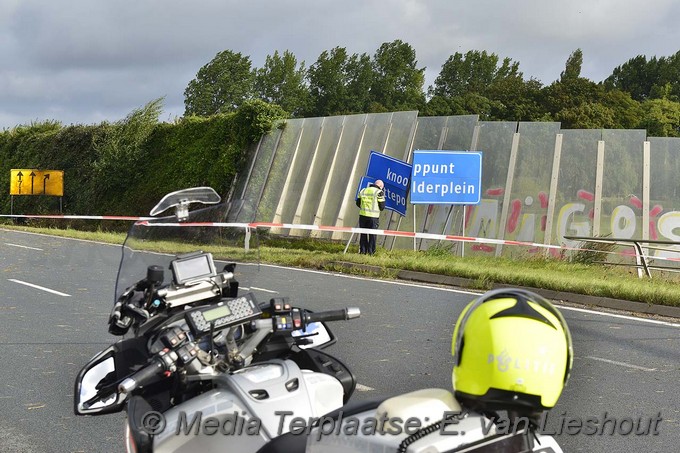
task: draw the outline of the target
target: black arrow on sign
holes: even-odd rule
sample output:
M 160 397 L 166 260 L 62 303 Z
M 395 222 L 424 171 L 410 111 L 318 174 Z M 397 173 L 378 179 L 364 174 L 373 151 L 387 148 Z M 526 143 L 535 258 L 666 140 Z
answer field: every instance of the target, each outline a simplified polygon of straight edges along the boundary
M 23 174 L 20 170 L 17 174 L 17 176 L 19 184 L 18 190 L 18 194 L 21 194 L 21 189 Z
M 49 173 L 44 175 L 43 186 L 43 194 L 46 194 L 46 181 L 51 178 Z
M 31 194 L 34 194 L 34 181 L 36 174 L 32 171 L 29 176 L 31 177 Z

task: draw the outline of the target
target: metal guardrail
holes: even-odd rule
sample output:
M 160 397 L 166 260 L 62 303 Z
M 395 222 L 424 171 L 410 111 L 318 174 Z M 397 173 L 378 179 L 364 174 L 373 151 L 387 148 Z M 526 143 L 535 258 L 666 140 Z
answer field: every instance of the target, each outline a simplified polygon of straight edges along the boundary
M 641 278 L 645 275 L 651 279 L 651 269 L 672 272 L 680 272 L 680 267 L 659 266 L 650 264 L 650 261 L 658 260 L 660 258 L 652 256 L 645 252 L 651 250 L 668 251 L 680 253 L 680 243 L 673 241 L 652 240 L 630 239 L 599 237 L 564 236 L 565 239 L 585 242 L 614 244 L 624 246 L 633 246 L 636 252 L 636 264 L 630 266 L 637 266 L 638 273 L 638 277 Z M 674 246 L 673 248 L 664 246 Z M 671 261 L 680 261 L 679 259 Z

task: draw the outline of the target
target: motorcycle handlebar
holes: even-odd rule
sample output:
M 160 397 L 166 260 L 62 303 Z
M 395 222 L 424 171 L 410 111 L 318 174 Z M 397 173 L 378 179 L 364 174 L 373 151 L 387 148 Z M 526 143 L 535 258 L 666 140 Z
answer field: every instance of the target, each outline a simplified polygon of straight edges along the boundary
M 165 371 L 165 366 L 161 360 L 155 359 L 150 364 L 144 367 L 128 378 L 123 381 L 119 386 L 119 391 L 122 393 L 129 393 L 138 388 L 152 383 L 161 376 Z
M 318 322 L 340 321 L 354 319 L 360 317 L 360 309 L 356 307 L 349 307 L 341 309 L 317 312 L 307 312 L 305 315 L 305 323 Z

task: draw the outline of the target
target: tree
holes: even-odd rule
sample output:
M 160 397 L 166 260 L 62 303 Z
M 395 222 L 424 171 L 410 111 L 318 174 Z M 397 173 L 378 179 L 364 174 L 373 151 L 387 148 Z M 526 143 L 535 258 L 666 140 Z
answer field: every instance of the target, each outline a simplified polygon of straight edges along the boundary
M 516 80 L 522 80 L 522 74 L 519 70 L 519 64 L 506 57 L 499 67 L 499 56 L 495 54 L 489 54 L 485 51 L 469 51 L 464 55 L 458 52 L 448 58 L 435 81 L 434 87 L 430 87 L 430 94 L 449 97 L 463 96 L 467 93 L 475 93 L 485 96 L 489 87 L 494 83 L 507 79 Z
M 585 102 L 577 106 L 567 107 L 561 110 L 555 115 L 555 119 L 561 122 L 562 129 L 584 129 L 615 128 L 615 116 L 612 109 L 599 103 Z
M 374 78 L 371 90 L 371 97 L 374 103 L 380 105 L 389 111 L 402 110 L 417 110 L 425 106 L 425 97 L 423 92 L 425 68 L 417 68 L 417 63 L 415 50 L 410 45 L 399 40 L 388 43 L 383 43 L 373 57 Z
M 565 122 L 562 127 L 569 128 L 581 128 L 586 122 L 594 128 L 612 127 L 609 118 L 613 113 L 610 108 L 606 115 L 602 109 L 593 106 L 600 104 L 605 96 L 605 92 L 603 87 L 587 79 L 579 77 L 574 79 L 559 80 L 546 87 L 542 91 L 542 99 L 545 110 L 556 120 Z M 607 119 L 606 124 L 597 124 L 593 122 L 596 118 Z M 576 118 L 582 118 L 576 122 Z
M 660 77 L 660 61 L 654 57 L 649 60 L 643 55 L 638 55 L 622 65 L 615 68 L 612 73 L 604 82 L 604 86 L 609 89 L 619 89 L 629 93 L 634 100 L 643 101 L 649 97 L 652 91 L 652 87 L 659 84 Z
M 577 80 L 580 76 L 582 67 L 583 59 L 583 54 L 580 48 L 574 51 L 568 58 L 565 65 L 565 70 L 561 73 L 560 80 L 563 82 L 570 80 Z
M 310 112 L 312 116 L 329 116 L 345 111 L 347 92 L 347 88 L 344 70 L 347 60 L 347 53 L 346 48 L 336 47 L 329 51 L 323 51 L 314 64 L 310 66 L 308 73 L 309 84 L 312 103 Z
M 303 61 L 298 67 L 297 58 L 287 50 L 281 56 L 276 50 L 274 54 L 267 56 L 263 67 L 256 70 L 254 85 L 254 90 L 257 97 L 266 102 L 278 105 L 294 116 L 298 116 L 308 109 L 309 91 L 305 83 L 306 71 Z
M 347 97 L 346 102 L 347 112 L 356 113 L 369 111 L 371 102 L 371 90 L 375 75 L 370 56 L 366 53 L 362 54 L 353 54 L 348 58 L 344 68 L 347 90 Z
M 251 69 L 250 57 L 228 50 L 219 53 L 207 64 L 198 71 L 196 78 L 191 81 L 185 90 L 185 115 L 191 115 L 206 116 L 226 112 L 231 112 L 235 110 L 245 101 L 253 97 L 254 73 Z
M 659 77 L 656 86 L 652 87 L 650 98 L 666 98 L 673 101 L 677 101 L 680 100 L 680 51 L 669 57 L 659 59 Z
M 544 88 L 541 93 L 541 98 L 545 112 L 546 111 L 556 118 L 558 113 L 565 110 L 570 110 L 568 117 L 573 117 L 574 112 L 580 111 L 580 107 L 586 104 L 596 104 L 600 102 L 604 96 L 605 92 L 604 87 L 595 83 L 588 79 L 580 76 L 582 61 L 582 52 L 578 49 L 570 55 L 567 60 L 563 71 L 559 80 Z M 588 106 L 586 110 L 592 110 L 592 106 Z M 561 117 L 566 117 L 563 113 Z
M 492 112 L 497 111 L 502 107 L 501 103 L 495 100 L 486 97 L 479 94 L 470 92 L 459 97 L 453 98 L 453 105 L 458 107 L 458 111 L 462 110 L 466 114 L 479 114 L 480 120 L 492 120 Z
M 642 110 L 639 102 L 633 99 L 629 93 L 616 89 L 605 92 L 604 96 L 601 101 L 603 105 L 611 109 L 614 116 L 614 128 L 633 129 L 638 127 L 642 119 Z
M 654 99 L 642 102 L 643 117 L 640 126 L 647 129 L 648 135 L 659 137 L 680 137 L 680 103 L 665 99 Z
M 540 103 L 542 83 L 534 78 L 525 82 L 520 75 L 500 78 L 491 84 L 486 91 L 489 98 L 497 102 L 490 112 L 490 118 L 496 120 L 506 121 L 510 120 L 515 121 L 537 121 L 544 120 L 545 114 Z
M 354 54 L 349 56 L 345 48 L 337 47 L 329 51 L 324 51 L 310 68 L 308 72 L 309 89 L 311 96 L 311 107 L 309 114 L 316 116 L 367 112 L 370 108 L 370 91 L 374 76 L 372 65 L 369 56 L 365 54 Z
M 451 101 L 451 99 L 444 96 L 435 95 L 430 98 L 424 108 L 424 109 L 419 112 L 419 116 L 446 116 L 455 115 Z
M 508 58 L 500 59 L 498 55 L 484 51 L 470 51 L 465 54 L 456 53 L 448 58 L 435 82 L 434 86 L 429 89 L 432 99 L 441 98 L 448 99 L 449 105 L 462 107 L 465 113 L 478 113 L 484 119 L 527 121 L 536 120 L 543 117 L 540 96 L 541 84 L 538 80 L 532 79 L 525 81 L 519 69 L 519 63 Z M 453 107 L 450 112 L 454 115 L 457 109 Z M 442 104 L 437 101 L 441 111 Z

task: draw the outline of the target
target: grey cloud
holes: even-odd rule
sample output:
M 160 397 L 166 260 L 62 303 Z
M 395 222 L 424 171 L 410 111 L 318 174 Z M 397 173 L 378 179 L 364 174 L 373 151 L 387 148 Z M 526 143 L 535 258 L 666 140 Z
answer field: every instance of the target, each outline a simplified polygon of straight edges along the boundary
M 400 39 L 414 47 L 420 67 L 427 67 L 427 84 L 431 84 L 447 58 L 454 53 L 481 49 L 518 61 L 525 77 L 535 77 L 547 84 L 558 78 L 570 53 L 578 47 L 584 51 L 583 75 L 599 82 L 617 66 L 637 55 L 671 55 L 678 51 L 680 7 L 674 0 L 623 1 L 619 0 L 519 0 L 515 1 L 481 0 L 472 3 L 452 0 L 313 0 L 242 1 L 228 0 L 134 0 L 94 1 L 0 0 L 0 113 L 0 128 L 44 118 L 83 123 L 114 121 L 155 98 L 165 96 L 166 119 L 183 114 L 183 91 L 198 70 L 220 51 L 230 49 L 250 56 L 255 67 L 263 64 L 267 55 L 288 49 L 309 67 L 323 51 L 340 45 L 351 53 L 373 53 L 382 43 Z

